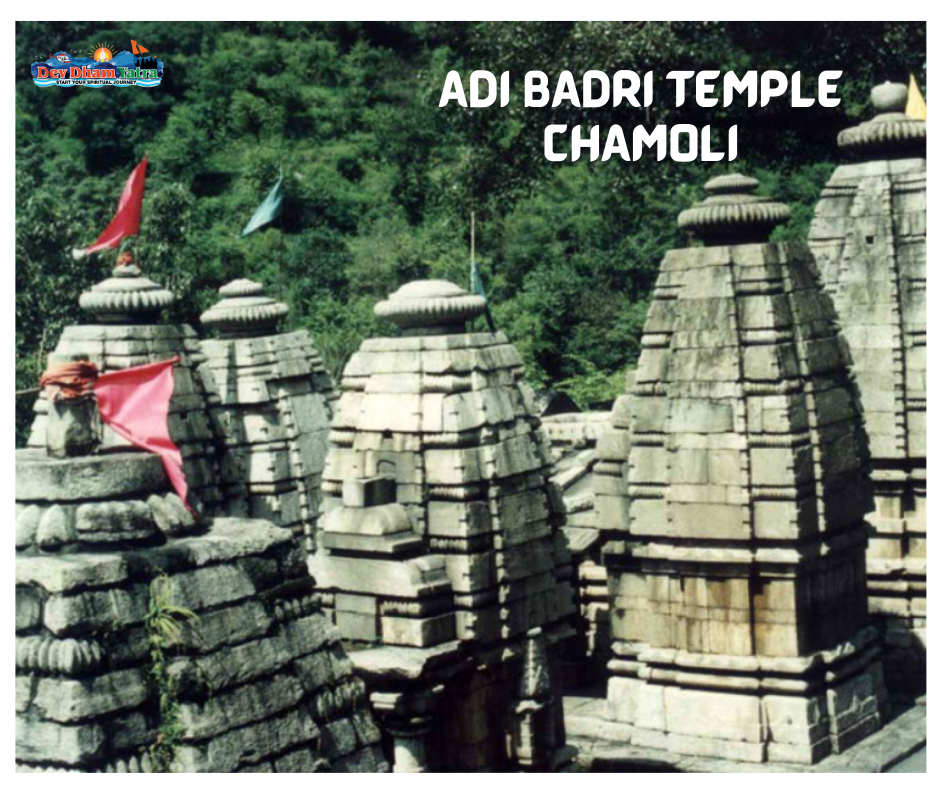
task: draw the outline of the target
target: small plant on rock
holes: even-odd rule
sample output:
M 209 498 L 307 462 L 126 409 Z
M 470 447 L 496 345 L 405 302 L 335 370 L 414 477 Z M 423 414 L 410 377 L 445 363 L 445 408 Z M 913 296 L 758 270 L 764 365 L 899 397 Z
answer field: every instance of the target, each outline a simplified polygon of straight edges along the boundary
M 195 625 L 198 621 L 198 615 L 191 610 L 172 603 L 172 581 L 167 575 L 161 575 L 153 580 L 150 586 L 150 597 L 147 614 L 144 620 L 151 662 L 150 677 L 159 699 L 159 722 L 156 741 L 149 748 L 153 772 L 170 772 L 182 731 L 177 686 L 176 681 L 169 671 L 169 650 L 181 644 L 184 628 Z

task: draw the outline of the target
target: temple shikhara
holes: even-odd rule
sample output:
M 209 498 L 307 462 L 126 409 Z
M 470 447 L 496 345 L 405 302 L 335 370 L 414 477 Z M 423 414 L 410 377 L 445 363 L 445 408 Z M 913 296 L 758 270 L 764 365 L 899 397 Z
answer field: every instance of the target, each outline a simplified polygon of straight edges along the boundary
M 571 561 L 563 537 L 557 496 L 549 480 L 551 465 L 545 438 L 522 393 L 522 359 L 503 334 L 467 332 L 465 325 L 483 314 L 484 300 L 446 281 L 419 281 L 406 285 L 376 306 L 376 313 L 401 327 L 401 337 L 367 340 L 345 367 L 324 473 L 324 512 L 311 571 L 345 641 L 374 646 L 352 654 L 395 741 L 395 754 L 413 761 L 415 770 L 550 769 L 572 756 L 565 748 L 558 656 L 573 633 L 574 605 L 570 583 Z
M 905 116 L 906 86 L 886 83 L 872 90 L 873 118 L 839 135 L 845 158 L 822 190 L 807 242 L 773 241 L 790 212 L 745 174 L 728 172 L 706 180 L 703 199 L 677 215 L 688 241 L 663 257 L 642 335 L 642 353 L 610 412 L 577 413 L 576 405 L 532 392 L 512 337 L 484 326 L 485 297 L 445 280 L 408 281 L 374 306 L 391 335 L 367 337 L 332 380 L 309 332 L 290 329 L 289 308 L 260 282 L 239 278 L 224 285 L 195 328 L 163 321 L 175 297 L 128 257 L 80 298 L 83 324 L 66 327 L 49 357 L 27 447 L 16 452 L 16 770 L 23 772 L 552 772 L 596 769 L 596 747 L 625 751 L 638 763 L 677 766 L 682 758 L 700 758 L 688 771 L 733 761 L 818 771 L 878 739 L 926 681 L 926 123 Z M 168 442 L 132 440 L 114 426 L 97 387 L 112 373 L 176 359 L 164 401 Z M 189 494 L 175 484 L 166 453 L 178 449 Z
M 810 253 L 800 245 L 768 243 L 769 232 L 790 215 L 786 206 L 754 195 L 757 180 L 730 174 L 707 182 L 708 199 L 679 215 L 679 226 L 693 233 L 704 245 L 669 252 L 663 260 L 643 338 L 643 350 L 628 401 L 629 423 L 622 445 L 622 509 L 610 511 L 618 534 L 604 549 L 611 587 L 613 651 L 607 692 L 611 718 L 628 726 L 631 741 L 693 754 L 733 753 L 742 760 L 814 761 L 843 749 L 880 726 L 885 693 L 878 645 L 868 620 L 865 580 L 865 516 L 871 508 L 870 482 L 864 472 L 868 452 L 860 410 L 830 300 L 822 290 Z
M 926 668 L 926 338 L 927 328 L 926 269 L 926 122 L 909 119 L 904 113 L 908 89 L 903 85 L 887 83 L 872 90 L 871 101 L 877 114 L 870 120 L 840 133 L 839 144 L 849 161 L 837 168 L 823 190 L 808 237 L 827 291 L 831 294 L 852 359 L 852 368 L 861 396 L 872 459 L 871 471 L 876 507 L 869 517 L 868 584 L 870 610 L 884 634 L 889 680 L 901 684 L 923 682 Z
M 182 451 L 194 512 L 170 489 L 159 456 L 135 450 L 105 427 L 98 451 L 85 442 L 89 396 L 40 400 L 29 448 L 17 452 L 16 561 L 17 769 L 21 771 L 147 772 L 152 771 L 238 772 L 382 771 L 388 768 L 363 682 L 356 677 L 336 631 L 318 605 L 314 585 L 306 569 L 303 536 L 290 521 L 249 518 L 243 470 L 253 462 L 252 447 L 225 425 L 245 421 L 229 393 L 220 401 L 213 374 L 191 327 L 159 323 L 159 312 L 173 296 L 141 276 L 137 266 L 125 266 L 82 297 L 81 304 L 98 322 L 66 329 L 53 359 L 90 359 L 102 370 L 122 369 L 179 356 L 168 422 L 172 439 Z M 280 375 L 263 377 L 275 402 L 285 383 Z M 313 388 L 308 354 L 305 369 L 293 371 L 305 387 Z M 183 609 L 193 618 L 177 621 L 173 612 Z M 282 491 L 286 500 L 297 493 L 290 487 Z
M 333 385 L 307 332 L 278 333 L 278 325 L 288 315 L 289 307 L 264 295 L 263 285 L 247 280 L 236 280 L 220 288 L 221 300 L 200 316 L 203 326 L 219 331 L 219 339 L 205 339 L 200 345 L 219 397 L 219 414 L 231 458 L 239 467 L 239 477 L 244 483 L 249 515 L 268 519 L 287 529 L 312 550 L 320 504 L 320 484 L 334 396 Z

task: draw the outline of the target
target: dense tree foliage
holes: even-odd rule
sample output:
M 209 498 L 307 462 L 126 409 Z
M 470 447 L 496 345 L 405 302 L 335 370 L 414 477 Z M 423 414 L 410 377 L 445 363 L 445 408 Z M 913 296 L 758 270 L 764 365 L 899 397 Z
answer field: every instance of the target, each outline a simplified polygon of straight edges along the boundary
M 915 75 L 924 84 L 926 24 L 896 23 L 193 23 L 145 23 L 18 23 L 17 28 L 17 246 L 17 386 L 32 387 L 63 325 L 78 320 L 77 296 L 114 264 L 114 252 L 75 262 L 69 252 L 92 241 L 112 215 L 124 179 L 135 162 L 149 152 L 150 162 L 141 238 L 132 244 L 147 273 L 180 296 L 171 319 L 195 322 L 223 282 L 242 275 L 261 280 L 292 306 L 293 324 L 309 328 L 335 374 L 364 336 L 387 330 L 372 315 L 373 304 L 406 280 L 431 276 L 467 283 L 470 210 L 477 211 L 477 255 L 498 324 L 521 347 L 532 383 L 567 389 L 585 408 L 609 402 L 622 384 L 622 371 L 635 361 L 651 283 L 664 250 L 683 242 L 675 229 L 675 215 L 699 196 L 702 181 L 729 168 L 728 164 L 676 164 L 670 161 L 547 163 L 541 152 L 546 123 L 652 123 L 739 124 L 739 159 L 731 167 L 760 175 L 764 189 L 795 206 L 795 219 L 782 234 L 801 237 L 820 189 L 838 160 L 837 131 L 870 115 L 866 94 L 873 83 Z M 792 109 L 785 98 L 749 111 L 743 102 L 706 111 L 689 102 L 677 110 L 662 89 L 650 110 L 522 107 L 523 72 L 600 69 L 611 73 L 619 68 L 655 72 L 661 81 L 670 69 L 801 70 L 808 85 L 822 69 L 843 69 L 838 109 Z M 113 41 L 121 49 L 131 34 L 166 64 L 160 88 L 37 88 L 29 77 L 28 64 L 62 48 L 82 54 L 94 41 Z M 437 106 L 448 69 L 510 71 L 515 85 L 509 107 L 471 110 Z M 279 225 L 240 240 L 239 231 L 284 167 L 286 205 Z M 29 420 L 30 398 L 18 399 L 18 436 Z

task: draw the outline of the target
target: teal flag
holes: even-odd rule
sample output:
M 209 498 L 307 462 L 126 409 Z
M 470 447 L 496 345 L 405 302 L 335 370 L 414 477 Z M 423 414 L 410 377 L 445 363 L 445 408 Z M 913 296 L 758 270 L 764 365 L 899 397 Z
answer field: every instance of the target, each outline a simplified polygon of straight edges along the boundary
M 276 183 L 264 200 L 258 207 L 241 233 L 241 237 L 245 237 L 256 230 L 274 221 L 280 213 L 283 200 L 283 173 L 281 173 Z
M 470 291 L 484 298 L 485 306 L 485 317 L 489 328 L 491 332 L 495 333 L 496 329 L 490 310 L 488 301 L 479 272 L 474 260 L 471 258 L 470 285 Z

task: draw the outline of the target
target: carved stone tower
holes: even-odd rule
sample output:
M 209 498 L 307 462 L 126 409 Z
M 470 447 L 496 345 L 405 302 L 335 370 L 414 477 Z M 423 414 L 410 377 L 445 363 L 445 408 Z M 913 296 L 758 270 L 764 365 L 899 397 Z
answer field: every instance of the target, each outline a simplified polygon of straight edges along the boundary
M 220 288 L 222 300 L 200 316 L 202 324 L 219 332 L 219 339 L 207 339 L 200 343 L 218 390 L 223 425 L 227 436 L 227 451 L 246 483 L 250 516 L 267 518 L 288 529 L 311 550 L 315 547 L 315 531 L 320 502 L 320 486 L 334 395 L 332 382 L 306 331 L 279 333 L 278 324 L 288 313 L 288 306 L 266 296 L 262 285 L 242 278 Z
M 194 517 L 171 489 L 160 456 L 110 444 L 95 454 L 98 432 L 91 364 L 87 367 L 88 388 L 67 399 L 50 382 L 44 428 L 55 445 L 16 451 L 16 770 L 22 772 L 252 772 L 387 771 L 362 681 L 355 678 L 336 631 L 319 609 L 302 547 L 286 531 L 263 519 Z M 114 365 L 112 353 L 149 357 L 167 347 L 174 353 L 185 334 L 154 331 L 159 326 L 134 326 L 128 339 L 100 333 L 95 358 Z M 178 389 L 188 424 L 205 423 L 205 403 Z M 94 334 L 88 328 L 66 332 L 63 345 L 86 349 Z M 180 365 L 176 386 L 192 384 L 189 367 Z
M 875 619 L 885 631 L 888 678 L 908 684 L 925 682 L 926 620 L 926 262 L 926 123 L 905 117 L 906 85 L 886 83 L 873 89 L 870 98 L 878 114 L 871 120 L 841 132 L 838 142 L 851 160 L 836 169 L 822 193 L 810 231 L 810 247 L 816 257 L 827 290 L 831 293 L 844 337 L 849 345 L 855 377 L 860 391 L 871 452 L 876 512 L 869 518 L 868 579 L 870 606 Z
M 669 252 L 663 260 L 643 336 L 643 348 L 628 407 L 614 408 L 613 428 L 623 439 L 608 441 L 605 463 L 621 450 L 623 505 L 602 507 L 603 527 L 617 533 L 604 551 L 611 582 L 613 654 L 608 692 L 610 718 L 629 726 L 633 743 L 679 752 L 741 759 L 812 762 L 849 745 L 881 726 L 884 695 L 878 643 L 868 621 L 865 588 L 865 513 L 871 509 L 862 423 L 830 301 L 820 287 L 811 256 L 801 245 L 767 242 L 770 231 L 790 216 L 787 207 L 755 195 L 757 180 L 729 174 L 707 182 L 708 199 L 679 215 L 679 224 L 704 244 Z
M 420 281 L 406 285 L 376 306 L 376 313 L 402 327 L 401 337 L 366 340 L 345 368 L 324 474 L 324 512 L 311 571 L 344 639 L 361 647 L 352 657 L 393 740 L 395 771 L 557 768 L 565 755 L 560 706 L 542 692 L 513 707 L 525 670 L 536 671 L 557 698 L 559 677 L 553 656 L 570 633 L 573 614 L 570 561 L 563 539 L 559 503 L 549 480 L 552 465 L 537 417 L 527 408 L 520 386 L 523 371 L 519 355 L 502 333 L 466 333 L 465 324 L 483 313 L 484 300 L 446 281 Z M 532 650 L 528 633 L 540 629 L 538 648 Z
M 175 386 L 170 408 L 169 429 L 172 438 L 181 451 L 193 505 L 205 513 L 243 513 L 243 485 L 235 470 L 224 461 L 225 438 L 223 428 L 211 418 L 211 407 L 217 400 L 214 381 L 196 369 L 203 359 L 197 338 L 191 326 L 162 323 L 159 314 L 175 300 L 173 294 L 144 276 L 136 264 L 115 267 L 111 276 L 80 296 L 80 306 L 96 320 L 92 324 L 67 326 L 49 360 L 51 365 L 83 358 L 95 363 L 102 373 L 164 360 L 177 356 L 181 359 L 174 370 Z M 48 402 L 44 394 L 36 401 L 36 416 L 28 443 L 30 447 L 45 448 Z M 101 444 L 105 450 L 128 445 L 126 441 L 104 425 Z

